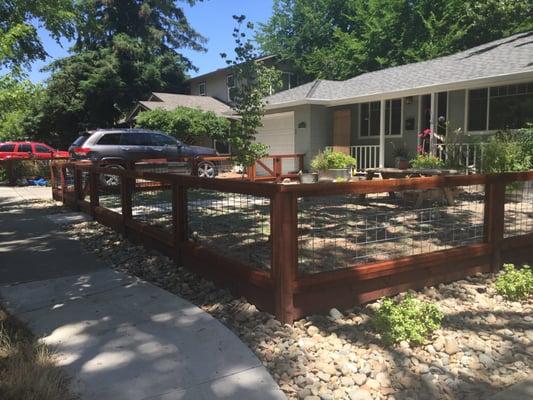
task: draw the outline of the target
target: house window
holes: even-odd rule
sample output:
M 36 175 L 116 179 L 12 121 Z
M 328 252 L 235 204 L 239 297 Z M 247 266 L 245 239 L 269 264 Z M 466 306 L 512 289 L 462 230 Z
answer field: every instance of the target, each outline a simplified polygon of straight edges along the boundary
M 297 86 L 297 76 L 295 73 L 289 72 L 282 72 L 281 75 L 282 85 L 281 90 L 287 90 L 293 88 Z
M 230 74 L 226 76 L 227 92 L 227 97 L 229 102 L 233 101 L 234 97 L 235 83 L 234 75 L 232 74 Z
M 381 105 L 379 101 L 378 102 L 364 103 L 360 107 L 360 137 L 379 136 L 380 128 L 380 113 Z M 403 105 L 401 99 L 394 99 L 385 101 L 385 134 L 389 136 L 402 135 L 402 117 Z
M 231 151 L 230 145 L 228 142 L 220 141 L 214 139 L 213 142 L 213 148 L 219 153 L 217 154 L 226 155 L 231 153 Z
M 518 129 L 524 127 L 529 123 L 533 122 L 533 82 L 527 83 L 501 86 L 472 90 L 468 91 L 468 131 L 491 131 L 503 129 Z
M 206 83 L 204 82 L 202 82 L 198 84 L 198 92 L 200 96 L 206 96 Z

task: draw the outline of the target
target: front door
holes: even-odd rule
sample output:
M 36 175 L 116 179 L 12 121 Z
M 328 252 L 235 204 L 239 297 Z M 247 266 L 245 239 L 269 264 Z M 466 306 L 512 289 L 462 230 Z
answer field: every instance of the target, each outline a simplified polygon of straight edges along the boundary
M 339 151 L 348 154 L 350 153 L 351 129 L 351 109 L 344 109 L 342 110 L 335 110 L 333 114 L 333 132 L 332 145 L 334 151 Z

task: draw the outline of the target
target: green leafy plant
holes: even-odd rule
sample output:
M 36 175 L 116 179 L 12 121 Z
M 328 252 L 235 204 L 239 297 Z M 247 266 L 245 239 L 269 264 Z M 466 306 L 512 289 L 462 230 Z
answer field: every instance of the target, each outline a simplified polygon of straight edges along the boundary
M 335 152 L 330 149 L 328 149 L 316 155 L 314 159 L 311 162 L 311 167 L 315 170 L 324 171 L 330 169 L 342 169 L 351 167 L 356 165 L 356 159 L 344 153 L 340 152 Z
M 527 153 L 527 148 L 523 146 L 522 139 L 516 133 L 501 131 L 495 134 L 484 146 L 483 151 L 483 172 L 488 173 L 496 173 L 528 170 L 531 166 L 532 159 L 532 155 Z
M 391 140 L 392 150 L 392 155 L 395 159 L 396 158 L 408 159 L 410 156 L 409 152 L 404 144 L 397 145 L 393 142 Z
M 502 272 L 498 277 L 496 281 L 495 286 L 497 293 L 510 300 L 524 300 L 533 294 L 533 272 L 530 266 L 524 266 L 520 269 L 516 269 L 513 264 L 505 264 Z
M 403 340 L 417 344 L 421 344 L 437 329 L 441 326 L 443 315 L 439 310 L 436 305 L 419 301 L 411 296 L 407 296 L 401 302 L 396 302 L 388 298 L 384 299 L 380 307 L 377 311 L 373 319 L 373 324 L 374 328 L 381 336 L 384 342 L 390 344 L 399 342 Z
M 418 154 L 416 158 L 410 161 L 411 167 L 417 169 L 430 169 L 441 168 L 444 166 L 444 162 L 439 158 L 430 154 L 422 153 Z

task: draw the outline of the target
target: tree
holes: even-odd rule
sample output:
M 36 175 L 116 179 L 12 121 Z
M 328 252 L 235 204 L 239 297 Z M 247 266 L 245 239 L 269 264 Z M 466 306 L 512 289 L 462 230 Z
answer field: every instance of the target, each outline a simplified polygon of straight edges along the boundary
M 273 14 L 269 21 L 260 27 L 257 37 L 263 51 L 278 55 L 284 60 L 295 64 L 301 72 L 314 79 L 346 79 L 363 73 L 397 65 L 429 59 L 450 54 L 519 32 L 533 29 L 533 4 L 529 1 L 503 0 L 474 1 L 452 0 L 319 0 L 311 2 L 303 0 L 275 0 Z
M 246 19 L 245 15 L 233 16 L 237 24 L 233 32 L 236 46 L 235 51 L 236 57 L 232 60 L 228 59 L 226 54 L 220 54 L 232 68 L 236 85 L 233 95 L 233 107 L 240 118 L 239 122 L 230 136 L 229 141 L 236 156 L 237 161 L 245 166 L 253 165 L 257 159 L 261 158 L 268 154 L 268 149 L 266 145 L 254 142 L 257 130 L 261 125 L 265 107 L 264 98 L 282 85 L 279 71 L 274 68 L 266 66 L 262 63 L 256 61 L 259 55 L 253 43 L 249 38 L 248 33 L 255 28 L 251 22 L 244 23 Z
M 10 75 L 0 76 L 0 141 L 23 139 L 31 136 L 35 129 L 36 123 L 38 105 L 42 97 L 43 89 L 41 85 L 34 84 L 27 80 L 20 80 Z
M 72 0 L 11 0 L 0 2 L 0 65 L 17 68 L 24 66 L 28 66 L 37 59 L 45 59 L 47 54 L 39 37 L 35 24 L 40 25 L 47 29 L 57 41 L 62 37 L 71 38 L 74 32 L 73 23 L 75 17 Z
M 52 135 L 60 137 L 63 144 L 70 142 L 81 129 L 112 127 L 133 108 L 138 100 L 146 98 L 152 91 L 178 92 L 182 89 L 186 71 L 192 67 L 191 63 L 178 52 L 183 46 L 202 51 L 204 39 L 190 27 L 181 9 L 171 0 L 146 1 L 128 0 L 81 0 L 77 7 L 79 17 L 76 26 L 77 39 L 70 56 L 52 63 L 48 68 L 52 73 L 47 83 L 46 95 L 43 104 L 43 118 L 39 131 L 40 136 Z
M 161 131 L 175 137 L 185 143 L 190 144 L 195 144 L 198 139 L 206 136 L 214 139 L 223 140 L 227 140 L 228 134 L 230 130 L 230 123 L 226 118 L 218 116 L 214 113 L 183 107 L 179 107 L 171 111 L 159 109 L 141 112 L 136 119 L 136 126 L 138 127 Z

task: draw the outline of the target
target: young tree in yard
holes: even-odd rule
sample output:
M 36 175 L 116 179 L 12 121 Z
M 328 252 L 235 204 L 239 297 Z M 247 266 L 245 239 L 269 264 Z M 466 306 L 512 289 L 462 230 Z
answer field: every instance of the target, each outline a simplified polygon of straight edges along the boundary
M 533 29 L 533 3 L 529 1 L 503 0 L 472 1 L 456 0 L 319 0 L 310 2 L 305 0 L 275 0 L 273 15 L 266 24 L 261 25 L 257 38 L 263 51 L 272 54 L 277 54 L 284 60 L 295 64 L 302 73 L 312 78 L 331 79 L 347 79 L 362 73 L 397 65 L 429 59 L 450 54 L 519 32 L 523 32 Z
M 45 59 L 47 54 L 37 30 L 36 25 L 44 26 L 56 41 L 63 37 L 71 38 L 74 32 L 73 25 L 75 14 L 72 0 L 11 0 L 0 2 L 0 65 L 11 67 L 17 69 L 22 66 L 28 66 L 32 62 L 38 59 Z
M 217 116 L 216 113 L 181 107 L 171 111 L 160 109 L 142 112 L 136 117 L 136 126 L 138 127 L 161 131 L 175 137 L 185 143 L 190 144 L 195 144 L 198 139 L 207 136 L 213 139 L 222 140 L 227 140 L 230 127 L 230 123 L 226 118 Z
M 232 68 L 236 84 L 233 95 L 233 107 L 240 117 L 229 139 L 238 162 L 245 166 L 252 166 L 256 160 L 267 155 L 269 150 L 267 145 L 254 142 L 257 130 L 262 124 L 261 120 L 264 114 L 264 98 L 281 86 L 281 77 L 279 71 L 256 61 L 259 55 L 253 43 L 247 35 L 247 31 L 251 31 L 254 27 L 250 21 L 245 24 L 246 17 L 243 15 L 233 17 L 237 24 L 233 32 L 236 44 L 235 51 L 235 59 L 226 61 Z M 227 59 L 227 55 L 223 53 L 222 57 Z

